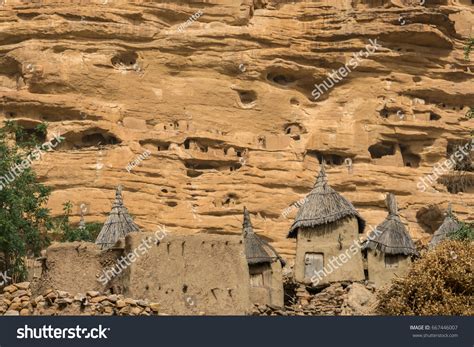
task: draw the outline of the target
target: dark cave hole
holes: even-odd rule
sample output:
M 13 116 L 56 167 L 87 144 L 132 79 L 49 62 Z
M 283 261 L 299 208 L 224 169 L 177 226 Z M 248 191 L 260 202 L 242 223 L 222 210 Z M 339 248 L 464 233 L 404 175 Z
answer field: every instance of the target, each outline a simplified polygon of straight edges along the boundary
M 111 60 L 112 65 L 116 67 L 125 66 L 132 66 L 136 63 L 138 59 L 138 55 L 134 52 L 130 51 L 124 51 L 126 52 L 121 52 L 115 55 Z
M 85 147 L 91 146 L 108 145 L 115 145 L 121 143 L 120 139 L 119 141 L 115 136 L 109 134 L 97 133 L 91 133 L 93 134 L 88 134 L 83 136 L 81 140 L 82 146 Z
M 421 159 L 419 155 L 414 153 L 410 150 L 410 147 L 406 145 L 400 144 L 400 149 L 404 165 L 404 166 L 409 167 L 415 168 L 419 167 L 419 166 Z
M 246 91 L 238 91 L 240 100 L 244 104 L 250 104 L 255 101 L 256 101 L 257 97 L 256 91 L 248 90 Z
M 390 155 L 394 155 L 395 153 L 395 144 L 389 142 L 383 141 L 370 146 L 368 149 L 370 153 L 372 159 L 379 159 L 383 157 L 384 156 Z

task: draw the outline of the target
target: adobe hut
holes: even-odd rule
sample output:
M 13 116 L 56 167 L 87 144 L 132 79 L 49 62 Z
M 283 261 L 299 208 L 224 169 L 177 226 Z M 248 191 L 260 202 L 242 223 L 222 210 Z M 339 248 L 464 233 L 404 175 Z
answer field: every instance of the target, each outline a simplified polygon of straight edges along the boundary
M 248 210 L 244 207 L 243 234 L 246 257 L 249 269 L 250 279 L 250 299 L 252 303 L 265 304 L 271 304 L 277 306 L 283 307 L 284 303 L 282 268 L 285 264 L 284 260 L 280 257 L 274 248 L 267 242 L 261 238 L 254 232 L 250 217 Z
M 448 234 L 457 231 L 460 227 L 460 225 L 456 219 L 452 212 L 452 207 L 450 202 L 447 210 L 445 219 L 441 225 L 436 231 L 433 236 L 429 244 L 429 249 L 433 249 L 442 241 L 447 238 Z
M 124 206 L 122 196 L 122 186 L 117 186 L 116 195 L 111 211 L 98 236 L 95 243 L 99 245 L 103 249 L 107 249 L 115 245 L 118 240 L 125 237 L 128 233 L 140 231 L 139 227 L 135 224 L 130 216 L 126 207 Z
M 404 224 L 402 223 L 398 213 L 396 201 L 394 195 L 390 193 L 386 198 L 386 202 L 389 213 L 385 220 L 372 231 L 363 245 L 362 249 L 367 252 L 367 257 L 369 280 L 374 283 L 377 288 L 390 282 L 392 278 L 406 276 L 411 266 L 411 257 L 418 255 L 416 248 Z
M 296 238 L 296 253 L 294 275 L 296 281 L 303 284 L 323 284 L 338 281 L 355 281 L 364 280 L 364 273 L 362 256 L 359 250 L 359 235 L 364 232 L 365 222 L 351 203 L 333 189 L 328 183 L 323 162 L 313 190 L 306 196 L 304 204 L 300 207 L 295 220 L 289 231 L 288 238 Z M 341 264 L 335 266 L 334 262 Z

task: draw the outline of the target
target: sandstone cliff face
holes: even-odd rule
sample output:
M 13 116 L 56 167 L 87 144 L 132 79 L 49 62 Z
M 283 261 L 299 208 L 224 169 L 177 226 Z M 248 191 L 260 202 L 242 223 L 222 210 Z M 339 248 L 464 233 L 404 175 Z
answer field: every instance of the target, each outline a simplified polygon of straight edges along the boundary
M 252 219 L 257 232 L 269 239 L 286 258 L 294 256 L 294 242 L 285 238 L 297 209 L 285 217 L 282 212 L 310 191 L 322 157 L 329 163 L 328 174 L 331 185 L 354 203 L 370 226 L 379 224 L 385 216 L 384 193 L 396 193 L 401 214 L 413 237 L 426 242 L 440 221 L 449 200 L 460 218 L 473 221 L 474 189 L 451 195 L 441 183 L 422 191 L 417 187 L 418 179 L 431 172 L 434 164 L 445 160 L 450 147 L 469 140 L 474 121 L 464 115 L 474 104 L 474 64 L 464 59 L 465 42 L 474 32 L 474 7 L 469 0 L 429 0 L 421 7 L 419 1 L 359 0 L 295 1 L 253 0 L 133 1 L 40 1 L 25 3 L 15 0 L 0 0 L 0 118 L 17 120 L 28 129 L 42 121 L 50 122 L 48 138 L 58 131 L 66 138 L 60 146 L 34 165 L 43 181 L 54 189 L 49 207 L 58 215 L 65 200 L 87 206 L 86 221 L 104 221 L 113 201 L 115 186 L 123 184 L 125 203 L 141 228 L 150 231 L 160 222 L 172 230 L 188 232 L 240 232 L 243 205 L 255 214 Z M 363 50 L 371 38 L 381 46 L 316 101 L 312 96 L 314 85 L 324 83 L 328 74 L 350 62 L 353 54 Z M 140 164 L 127 171 L 126 167 L 147 150 L 151 152 Z M 203 14 L 182 25 L 200 9 Z

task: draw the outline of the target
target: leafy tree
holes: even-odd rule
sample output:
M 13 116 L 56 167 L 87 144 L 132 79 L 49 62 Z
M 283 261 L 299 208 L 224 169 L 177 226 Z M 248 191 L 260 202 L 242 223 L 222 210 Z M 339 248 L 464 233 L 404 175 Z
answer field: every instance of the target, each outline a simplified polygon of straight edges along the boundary
M 70 222 L 70 217 L 72 210 L 73 204 L 69 201 L 63 204 L 63 215 L 54 219 L 54 225 L 53 229 L 56 235 L 59 235 L 59 239 L 64 242 L 82 241 L 93 242 L 96 240 L 98 234 L 102 228 L 102 224 L 98 223 L 85 223 L 84 228 L 78 227 L 73 227 Z
M 25 131 L 15 123 L 7 122 L 0 129 L 0 257 L 3 267 L 14 282 L 24 279 L 26 275 L 26 269 L 24 259 L 28 254 L 38 256 L 41 249 L 48 244 L 47 232 L 51 227 L 50 211 L 45 207 L 50 195 L 50 189 L 39 182 L 33 169 L 25 161 L 28 157 L 31 161 L 32 153 L 39 151 L 33 147 L 39 144 L 35 136 L 27 136 Z M 36 134 L 46 134 L 46 125 L 35 129 Z

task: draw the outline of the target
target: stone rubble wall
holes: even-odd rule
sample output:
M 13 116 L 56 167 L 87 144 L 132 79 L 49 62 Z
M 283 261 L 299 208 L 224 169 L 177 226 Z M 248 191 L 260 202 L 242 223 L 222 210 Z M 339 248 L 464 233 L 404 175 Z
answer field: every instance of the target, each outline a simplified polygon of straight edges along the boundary
M 375 306 L 376 302 L 375 287 L 355 282 L 348 285 L 344 285 L 340 283 L 334 283 L 316 294 L 311 294 L 305 290 L 304 300 L 302 297 L 302 292 L 296 293 L 300 299 L 299 303 L 291 305 L 286 305 L 283 309 L 269 305 L 255 305 L 252 313 L 253 315 L 290 316 L 304 316 L 308 315 L 335 316 L 341 315 L 345 316 L 354 315 L 370 315 L 375 314 Z
M 3 290 L 3 294 L 0 294 L 0 315 L 12 316 L 41 315 L 86 315 L 90 316 L 97 315 L 114 315 L 129 316 L 146 315 L 144 316 L 158 315 L 159 307 L 159 303 L 152 303 L 146 300 L 138 300 L 126 298 L 122 295 L 109 295 L 103 294 L 97 291 L 89 291 L 84 294 L 72 295 L 65 291 L 50 289 L 45 290 L 41 295 L 33 296 L 30 286 L 30 282 L 23 282 L 6 286 Z

